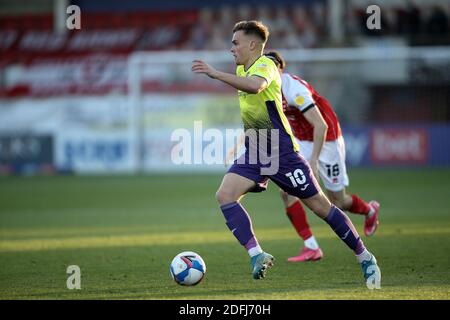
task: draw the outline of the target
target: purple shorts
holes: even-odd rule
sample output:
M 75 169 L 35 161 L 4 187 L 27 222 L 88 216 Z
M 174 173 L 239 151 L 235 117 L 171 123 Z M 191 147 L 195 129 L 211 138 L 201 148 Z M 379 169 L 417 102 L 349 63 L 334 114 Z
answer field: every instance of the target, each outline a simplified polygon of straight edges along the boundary
M 280 155 L 278 163 L 278 169 L 276 173 L 268 175 L 261 174 L 261 169 L 270 166 L 259 163 L 251 164 L 248 160 L 248 152 L 244 153 L 240 158 L 236 159 L 228 171 L 228 173 L 234 173 L 249 179 L 256 183 L 256 187 L 249 192 L 260 192 L 266 190 L 269 178 L 283 190 L 289 194 L 304 199 L 315 195 L 319 192 L 320 187 L 312 172 L 308 163 L 299 153 L 293 151 Z

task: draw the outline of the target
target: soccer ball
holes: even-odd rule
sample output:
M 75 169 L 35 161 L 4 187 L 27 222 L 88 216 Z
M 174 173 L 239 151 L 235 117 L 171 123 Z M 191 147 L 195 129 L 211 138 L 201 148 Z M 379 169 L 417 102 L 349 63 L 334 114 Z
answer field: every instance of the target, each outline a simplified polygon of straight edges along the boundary
M 198 284 L 203 278 L 206 272 L 206 265 L 201 256 L 194 252 L 190 251 L 185 251 L 175 256 L 170 265 L 170 273 L 175 282 L 181 285 L 192 286 Z

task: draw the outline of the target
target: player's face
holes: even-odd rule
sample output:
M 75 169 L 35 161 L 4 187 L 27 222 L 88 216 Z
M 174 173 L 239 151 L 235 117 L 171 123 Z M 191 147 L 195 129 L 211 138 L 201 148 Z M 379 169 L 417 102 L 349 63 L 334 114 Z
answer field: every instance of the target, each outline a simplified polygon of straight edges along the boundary
M 235 62 L 238 65 L 245 65 L 245 64 L 249 58 L 250 54 L 250 40 L 244 33 L 244 31 L 240 30 L 238 31 L 237 31 L 233 34 L 231 52 L 234 56 Z

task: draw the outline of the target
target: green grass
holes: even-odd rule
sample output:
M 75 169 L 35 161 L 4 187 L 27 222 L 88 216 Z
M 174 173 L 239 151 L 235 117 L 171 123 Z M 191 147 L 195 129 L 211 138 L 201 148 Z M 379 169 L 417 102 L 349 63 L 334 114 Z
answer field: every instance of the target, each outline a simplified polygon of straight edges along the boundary
M 291 264 L 285 260 L 299 250 L 301 242 L 286 217 L 275 185 L 271 184 L 265 194 L 250 194 L 243 201 L 253 219 L 254 228 L 262 247 L 276 257 L 275 266 L 262 281 L 251 280 L 249 260 L 247 254 L 228 230 L 214 198 L 215 192 L 221 181 L 222 175 L 82 177 L 9 177 L 0 179 L 0 299 L 450 299 L 450 169 L 387 170 L 351 170 L 349 190 L 368 200 L 376 199 L 381 203 L 380 228 L 373 238 L 363 238 L 367 247 L 376 254 L 383 275 L 382 290 L 373 292 L 366 289 L 360 268 L 351 252 L 318 217 L 309 214 L 310 224 L 325 254 L 324 259 L 315 263 Z M 180 287 L 171 280 L 168 269 L 174 255 L 185 250 L 200 252 L 207 265 L 208 272 L 203 282 L 195 287 Z M 81 267 L 81 290 L 68 290 L 66 269 L 70 264 Z M 351 215 L 355 225 L 362 235 L 363 217 Z

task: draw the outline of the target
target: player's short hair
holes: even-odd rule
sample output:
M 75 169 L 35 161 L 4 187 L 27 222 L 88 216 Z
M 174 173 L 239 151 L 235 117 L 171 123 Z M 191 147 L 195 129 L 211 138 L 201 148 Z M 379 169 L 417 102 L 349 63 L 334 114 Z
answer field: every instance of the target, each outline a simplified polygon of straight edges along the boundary
M 254 20 L 250 20 L 252 21 L 241 21 L 235 24 L 234 28 L 233 29 L 233 33 L 234 33 L 241 30 L 247 35 L 252 34 L 250 35 L 255 35 L 261 39 L 264 45 L 267 41 L 270 33 L 268 29 L 262 22 Z
M 273 60 L 277 67 L 281 69 L 285 69 L 286 63 L 285 61 L 279 52 L 275 51 L 268 51 L 263 54 L 272 60 Z

